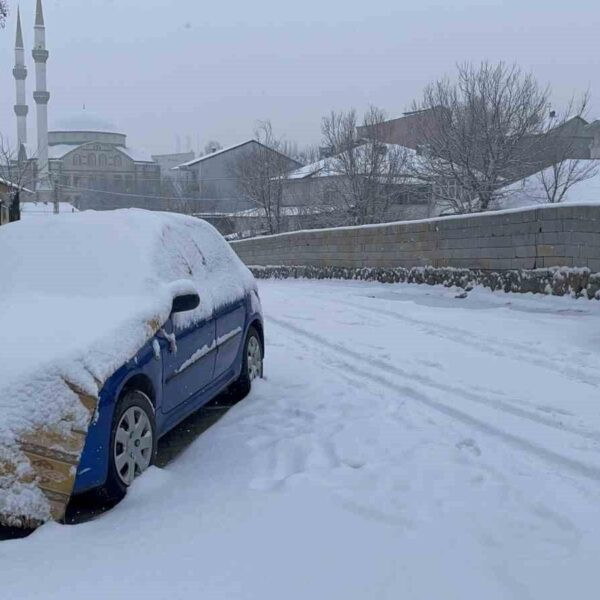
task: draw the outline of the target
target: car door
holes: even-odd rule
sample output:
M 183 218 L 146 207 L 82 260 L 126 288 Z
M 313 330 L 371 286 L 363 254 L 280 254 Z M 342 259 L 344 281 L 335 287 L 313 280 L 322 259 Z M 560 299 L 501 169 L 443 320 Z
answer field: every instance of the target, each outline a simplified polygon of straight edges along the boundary
M 216 337 L 217 351 L 214 377 L 216 378 L 222 375 L 232 368 L 238 355 L 240 347 L 243 342 L 243 334 L 245 329 L 246 315 L 246 300 L 243 298 L 238 301 L 221 309 L 215 316 L 216 326 Z
M 216 355 L 216 326 L 214 318 L 187 328 L 178 328 L 174 325 L 173 318 L 170 318 L 163 331 L 163 336 L 168 343 L 163 343 L 163 397 L 162 408 L 163 412 L 168 412 L 174 409 L 208 386 L 213 381 Z

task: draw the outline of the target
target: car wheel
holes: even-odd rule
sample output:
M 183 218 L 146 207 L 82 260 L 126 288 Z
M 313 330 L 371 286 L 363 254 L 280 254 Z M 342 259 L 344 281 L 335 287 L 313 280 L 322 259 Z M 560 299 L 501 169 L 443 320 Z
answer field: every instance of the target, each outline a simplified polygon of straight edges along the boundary
M 263 346 L 258 332 L 254 327 L 250 327 L 245 341 L 241 374 L 237 381 L 230 387 L 230 396 L 235 401 L 239 401 L 248 395 L 254 380 L 263 377 Z
M 157 445 L 154 409 L 148 397 L 142 392 L 135 390 L 126 393 L 116 407 L 111 435 L 109 463 L 109 470 L 105 490 L 109 497 L 122 497 L 133 481 L 153 464 L 155 458 Z

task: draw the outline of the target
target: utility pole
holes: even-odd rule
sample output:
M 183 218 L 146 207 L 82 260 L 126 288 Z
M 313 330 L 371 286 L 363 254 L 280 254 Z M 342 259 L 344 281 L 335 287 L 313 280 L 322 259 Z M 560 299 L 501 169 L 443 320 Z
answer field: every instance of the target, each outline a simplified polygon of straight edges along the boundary
M 21 190 L 17 189 L 12 198 L 11 203 L 9 206 L 9 222 L 15 222 L 20 220 L 20 191 Z
M 55 174 L 52 178 L 53 186 L 53 211 L 55 215 L 59 214 L 59 205 L 60 207 L 59 200 L 58 179 L 58 175 Z

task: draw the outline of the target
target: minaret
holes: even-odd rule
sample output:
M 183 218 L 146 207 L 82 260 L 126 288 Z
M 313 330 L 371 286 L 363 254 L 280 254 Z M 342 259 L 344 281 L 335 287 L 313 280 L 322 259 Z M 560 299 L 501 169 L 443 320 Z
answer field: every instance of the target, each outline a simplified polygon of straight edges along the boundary
M 27 70 L 25 64 L 25 55 L 20 14 L 20 9 L 18 9 L 17 16 L 17 26 L 15 48 L 15 65 L 13 70 L 13 74 L 16 84 L 16 103 L 14 109 L 17 119 L 17 132 L 18 148 L 20 153 L 22 146 L 27 144 L 27 117 L 29 108 L 26 102 L 26 86 Z
M 46 65 L 50 53 L 46 50 L 45 29 L 42 4 L 42 0 L 37 0 L 35 27 L 34 28 L 35 36 L 34 47 L 32 55 L 35 62 L 36 76 L 36 90 L 33 95 L 36 103 L 37 115 L 37 137 L 38 145 L 37 152 L 38 174 L 38 184 L 36 189 L 38 193 L 38 200 L 49 201 L 51 193 L 51 184 L 49 176 L 48 153 L 48 115 L 47 106 L 51 95 L 47 90 Z

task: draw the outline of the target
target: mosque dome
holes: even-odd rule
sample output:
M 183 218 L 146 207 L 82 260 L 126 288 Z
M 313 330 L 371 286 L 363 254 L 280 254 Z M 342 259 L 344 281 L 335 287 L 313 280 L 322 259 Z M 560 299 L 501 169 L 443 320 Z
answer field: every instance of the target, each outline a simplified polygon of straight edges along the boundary
M 64 118 L 58 120 L 52 130 L 55 131 L 69 131 L 73 132 L 77 131 L 86 132 L 117 132 L 119 131 L 115 124 L 96 114 L 87 110 L 83 110 Z
M 88 110 L 83 110 L 56 121 L 48 134 L 50 146 L 79 145 L 92 142 L 104 143 L 116 146 L 126 146 L 126 135 L 120 132 L 114 124 L 102 117 Z

